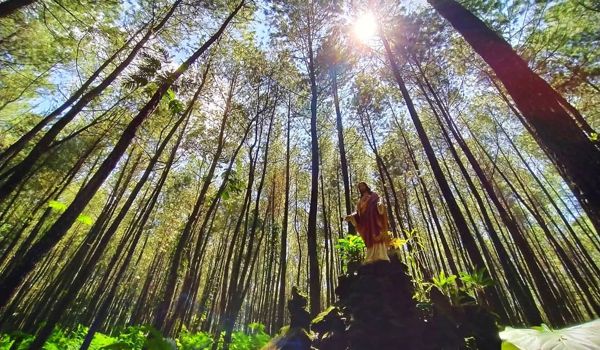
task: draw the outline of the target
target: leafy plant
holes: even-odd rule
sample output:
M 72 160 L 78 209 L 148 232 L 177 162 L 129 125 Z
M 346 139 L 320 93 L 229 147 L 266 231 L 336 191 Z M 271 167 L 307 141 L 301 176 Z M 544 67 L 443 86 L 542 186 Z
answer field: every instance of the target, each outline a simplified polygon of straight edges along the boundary
M 106 349 L 118 349 L 114 346 L 119 346 L 116 344 L 121 344 L 125 346 L 128 346 L 132 349 L 141 348 L 146 340 L 146 327 L 142 326 L 131 326 L 122 330 L 115 339 L 115 343 L 111 344 L 112 348 L 108 347 Z
M 417 265 L 415 257 L 420 254 L 424 254 L 424 247 L 420 240 L 419 234 L 416 228 L 409 230 L 405 229 L 403 230 L 405 239 L 397 238 L 392 239 L 389 244 L 390 248 L 396 251 L 396 255 L 400 261 L 405 261 L 409 266 L 411 274 L 416 278 L 422 278 L 420 274 L 421 270 Z M 409 250 L 402 251 L 403 246 L 408 246 Z
M 148 327 L 149 335 L 146 339 L 144 343 L 143 348 L 147 349 L 160 350 L 176 350 L 177 346 L 175 341 L 169 338 L 164 338 L 161 332 L 152 327 Z
M 407 244 L 408 240 L 404 239 L 396 238 L 394 238 L 390 241 L 389 246 L 393 249 L 400 249 L 405 245 Z
M 434 284 L 426 282 L 419 278 L 413 278 L 414 291 L 413 298 L 416 301 L 421 304 L 425 304 L 429 303 L 429 293 Z
M 412 282 L 414 287 L 413 299 L 417 301 L 419 305 L 425 307 L 429 302 L 429 293 L 433 285 L 432 283 L 425 281 L 422 274 L 422 270 L 417 260 L 418 254 L 425 254 L 424 245 L 420 242 L 419 231 L 415 228 L 408 230 L 403 230 L 405 239 L 395 238 L 391 240 L 390 245 L 391 248 L 397 250 L 397 256 L 400 261 L 404 261 L 408 265 Z M 411 248 L 401 253 L 400 249 L 407 245 Z
M 9 350 L 17 343 L 19 344 L 17 349 L 24 349 L 28 348 L 28 345 L 32 342 L 34 338 L 32 335 L 26 334 L 22 332 L 15 332 L 10 334 L 0 334 L 0 350 Z
M 214 342 L 210 334 L 204 332 L 192 333 L 188 332 L 187 330 L 183 330 L 178 339 L 177 344 L 179 349 L 184 350 L 208 349 Z
M 138 325 L 124 328 L 113 337 L 96 331 L 90 347 L 91 350 L 140 350 L 144 348 L 155 350 L 192 350 L 209 349 L 215 342 L 210 333 L 202 332 L 191 333 L 185 327 L 176 339 L 165 338 L 159 331 L 149 326 Z M 79 349 L 89 328 L 83 325 L 79 325 L 73 329 L 56 328 L 44 346 L 44 350 L 75 350 Z M 267 333 L 263 324 L 257 323 L 250 323 L 247 332 L 237 331 L 232 334 L 232 342 L 229 349 L 236 350 L 246 350 L 259 349 L 269 342 L 271 336 Z M 8 334 L 0 334 L 0 350 L 10 350 L 17 341 L 19 345 L 15 349 L 22 350 L 27 349 L 35 336 L 20 332 L 16 332 Z M 223 347 L 223 336 L 220 336 L 219 350 Z
M 146 52 L 141 53 L 142 58 L 137 67 L 137 71 L 129 76 L 124 82 L 124 86 L 128 89 L 133 90 L 137 88 L 145 86 L 154 79 L 157 74 L 162 68 L 162 59 Z
M 483 268 L 476 270 L 471 274 L 464 272 L 460 272 L 460 279 L 464 284 L 461 290 L 468 294 L 474 298 L 477 296 L 477 293 L 482 291 L 487 287 L 493 285 L 493 281 L 485 268 Z
M 177 99 L 176 95 L 173 89 L 169 88 L 166 93 L 163 97 L 161 101 L 167 104 L 167 107 L 171 114 L 175 115 L 180 113 L 184 111 L 185 107 L 184 103 L 181 100 Z
M 457 276 L 453 274 L 446 276 L 445 272 L 441 271 L 438 275 L 432 278 L 433 285 L 437 287 L 440 291 L 448 296 L 452 296 L 452 295 L 456 290 L 456 282 Z
M 67 209 L 67 205 L 61 202 L 54 200 L 50 200 L 48 204 L 48 207 L 60 213 L 62 213 Z
M 347 271 L 349 267 L 358 264 L 362 261 L 365 248 L 364 242 L 360 236 L 356 235 L 349 234 L 346 238 L 339 239 L 337 244 L 335 245 L 336 249 L 340 252 L 345 270 Z
M 223 200 L 229 200 L 231 195 L 237 195 L 241 193 L 244 188 L 244 182 L 239 178 L 239 174 L 235 170 L 231 170 L 228 175 L 227 182 L 221 196 Z M 222 175 L 222 178 L 225 178 L 227 173 L 225 171 Z
M 89 226 L 93 225 L 93 219 L 89 216 L 84 214 L 80 214 L 77 219 L 80 222 L 84 224 Z
M 494 283 L 485 268 L 481 268 L 471 273 L 464 272 L 460 272 L 459 277 L 453 274 L 447 275 L 443 270 L 439 274 L 433 277 L 431 282 L 426 282 L 417 278 L 412 280 L 415 287 L 415 294 L 412 298 L 422 303 L 427 303 L 429 299 L 428 295 L 432 287 L 436 287 L 444 294 L 451 299 L 454 304 L 460 304 L 470 299 L 476 299 L 477 295 L 485 289 Z M 457 281 L 462 281 L 462 286 L 458 285 Z

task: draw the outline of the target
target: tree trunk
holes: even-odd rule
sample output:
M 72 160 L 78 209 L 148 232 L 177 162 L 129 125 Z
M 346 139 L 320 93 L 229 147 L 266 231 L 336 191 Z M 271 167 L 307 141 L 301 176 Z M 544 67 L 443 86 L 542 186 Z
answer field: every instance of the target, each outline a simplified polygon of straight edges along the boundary
M 308 65 L 311 95 L 310 108 L 311 113 L 310 126 L 311 148 L 311 180 L 310 201 L 308 217 L 307 238 L 307 243 L 309 267 L 309 285 L 310 313 L 314 318 L 320 311 L 320 299 L 321 295 L 320 282 L 320 274 L 317 244 L 317 220 L 319 165 L 319 149 L 317 129 L 317 102 L 318 94 L 316 82 L 316 76 L 311 34 L 309 34 L 309 61 Z
M 351 198 L 351 192 L 345 146 L 343 131 L 343 125 L 338 93 L 337 78 L 337 72 L 335 68 L 333 68 L 331 73 L 333 97 L 334 97 L 334 103 L 336 115 L 336 126 L 338 142 L 338 146 L 340 155 L 340 165 L 344 189 L 344 196 L 346 212 L 345 214 L 347 215 L 353 212 Z M 353 234 L 357 233 L 354 226 L 349 222 L 347 223 L 348 229 L 348 233 Z
M 269 153 L 271 142 L 270 142 L 272 133 L 276 107 L 276 102 L 274 104 L 267 131 L 261 176 L 257 190 L 256 199 L 252 214 L 251 224 L 248 234 L 245 233 L 241 241 L 240 251 L 237 261 L 233 267 L 228 306 L 225 319 L 224 327 L 225 329 L 224 350 L 226 350 L 231 342 L 231 336 L 236 319 L 243 302 L 243 298 L 246 292 L 252 272 L 255 259 L 260 249 L 260 243 L 264 234 L 267 214 L 263 220 L 261 229 L 262 233 L 259 242 L 256 242 L 255 236 L 258 228 L 260 212 L 259 212 L 261 195 L 264 185 L 264 181 L 266 176 Z M 266 209 L 266 213 L 269 213 L 270 202 Z M 254 245 L 256 244 L 256 252 L 254 252 Z M 242 260 L 244 249 L 246 253 Z
M 285 193 L 282 228 L 280 259 L 280 267 L 279 272 L 280 276 L 279 285 L 279 297 L 277 306 L 276 329 L 279 330 L 283 325 L 285 321 L 284 316 L 286 297 L 286 290 L 287 256 L 287 246 L 288 226 L 290 179 L 290 157 L 291 105 L 291 96 L 288 106 L 287 124 L 286 145 L 286 159 L 285 182 Z
M 92 340 L 95 333 L 108 313 L 108 309 L 113 300 L 125 272 L 133 256 L 136 247 L 144 231 L 144 227 L 157 201 L 160 192 L 175 158 L 176 152 L 183 137 L 189 116 L 189 114 L 181 118 L 186 121 L 172 149 L 158 185 L 153 189 L 153 193 L 149 200 L 150 204 L 144 207 L 144 213 L 135 217 L 142 217 L 139 221 L 134 221 L 134 232 L 132 241 L 129 245 L 126 257 L 122 263 L 113 280 L 112 285 L 107 293 L 102 285 L 98 288 L 94 300 L 101 300 L 102 294 L 106 293 L 104 300 L 94 314 L 93 320 L 81 346 L 79 350 L 87 350 Z M 163 145 L 167 144 L 181 123 L 177 122 L 173 127 L 169 135 L 167 135 L 153 160 L 157 160 L 164 149 Z M 116 263 L 115 258 L 121 256 L 122 252 L 125 248 L 125 244 L 121 244 L 117 249 L 113 257 L 112 263 Z M 122 207 L 123 211 L 127 212 L 131 205 Z M 157 161 L 155 161 L 146 169 L 152 169 Z M 197 96 L 198 92 L 191 101 L 191 107 Z M 141 184 L 146 183 L 144 178 Z M 137 187 L 141 187 L 139 182 Z M 201 91 L 201 87 L 197 90 Z
M 203 184 L 193 209 L 188 218 L 183 229 L 171 261 L 171 266 L 168 274 L 166 287 L 163 293 L 163 300 L 157 307 L 153 326 L 162 331 L 166 336 L 171 336 L 173 324 L 172 318 L 168 313 L 174 297 L 181 262 L 183 258 L 184 249 L 191 243 L 189 241 L 192 234 L 193 228 L 200 216 L 207 192 L 212 181 L 223 150 L 225 130 L 231 109 L 231 105 L 234 91 L 236 78 L 233 76 L 230 86 L 217 141 L 217 146 L 207 173 L 203 177 Z
M 384 37 L 382 37 L 388 58 L 391 65 L 394 76 L 399 86 L 420 140 L 422 144 L 436 180 L 445 199 L 456 224 L 458 229 L 458 232 L 472 262 L 477 269 L 486 266 L 479 252 L 475 241 L 471 235 L 470 231 L 457 203 L 435 155 L 428 137 L 417 113 L 395 60 L 388 42 Z
M 439 124 L 447 144 L 457 163 L 472 193 L 475 198 L 487 228 L 488 233 L 510 284 L 513 288 L 517 299 L 525 314 L 528 325 L 538 325 L 542 323 L 542 318 L 537 308 L 534 300 L 528 288 L 521 279 L 511 259 L 503 245 L 489 217 L 484 203 L 453 145 L 453 143 L 438 113 L 423 86 L 419 85 L 429 104 L 435 117 Z M 454 128 L 449 127 L 450 130 L 473 167 L 480 181 L 490 196 L 495 197 L 492 200 L 502 215 L 505 224 L 509 229 L 516 230 L 517 228 L 497 199 L 489 183 L 477 161 L 458 133 Z M 419 66 L 418 68 L 424 79 L 440 110 L 440 114 L 445 117 L 446 122 L 450 122 L 450 118 L 447 114 L 435 92 L 427 80 Z M 512 232 L 513 236 L 522 234 L 519 232 Z

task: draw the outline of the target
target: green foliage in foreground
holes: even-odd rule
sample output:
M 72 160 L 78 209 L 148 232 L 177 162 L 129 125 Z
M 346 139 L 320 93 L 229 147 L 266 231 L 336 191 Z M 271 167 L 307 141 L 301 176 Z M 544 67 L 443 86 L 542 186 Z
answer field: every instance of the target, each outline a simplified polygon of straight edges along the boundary
M 362 238 L 358 235 L 348 234 L 345 238 L 339 239 L 335 247 L 339 252 L 341 256 L 343 264 L 343 270 L 347 272 L 349 267 L 358 264 L 362 261 L 364 252 L 366 247 Z
M 209 349 L 213 344 L 214 340 L 210 334 L 205 332 L 192 333 L 184 329 L 179 335 L 177 339 L 164 338 L 158 331 L 146 326 L 130 326 L 110 336 L 102 333 L 96 333 L 89 349 L 94 350 L 136 350 L 141 349 L 145 346 L 151 350 L 192 350 Z M 78 350 L 84 339 L 88 329 L 82 324 L 71 330 L 56 328 L 44 346 L 44 350 Z M 271 338 L 265 331 L 265 325 L 254 323 L 249 325 L 249 333 L 238 331 L 233 333 L 230 349 L 235 350 L 250 350 L 262 348 Z M 0 350 L 9 350 L 16 342 L 20 342 L 17 350 L 27 349 L 29 345 L 34 339 L 33 335 L 16 332 L 9 334 L 0 334 Z M 218 349 L 222 349 L 223 333 L 219 341 Z

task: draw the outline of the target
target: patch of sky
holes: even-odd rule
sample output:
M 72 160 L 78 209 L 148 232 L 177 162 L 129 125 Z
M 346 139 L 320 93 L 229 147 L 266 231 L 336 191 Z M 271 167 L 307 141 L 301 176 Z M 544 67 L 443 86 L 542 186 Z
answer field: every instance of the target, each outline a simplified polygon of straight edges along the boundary
M 36 91 L 38 96 L 28 101 L 30 108 L 29 112 L 40 116 L 48 114 L 66 100 L 83 82 L 87 77 L 87 73 L 80 72 L 75 63 L 59 63 L 46 73 L 49 83 L 55 87 L 48 89 L 46 88 Z M 95 22 L 85 31 L 78 27 L 70 28 L 70 34 L 76 39 L 81 41 L 89 50 L 96 50 L 100 52 L 102 46 L 109 45 L 101 36 L 93 35 L 97 30 L 97 23 L 101 22 L 104 16 L 102 12 L 96 12 Z M 126 0 L 121 2 L 121 10 L 117 12 L 120 14 L 115 21 L 115 25 L 121 28 L 121 31 L 125 36 L 132 32 L 131 27 L 135 17 L 135 14 L 142 10 L 139 1 L 131 0 Z M 77 61 L 82 61 L 89 52 L 82 51 Z
M 267 49 L 269 48 L 270 37 L 274 32 L 269 22 L 268 6 L 265 2 L 261 0 L 256 2 L 256 11 L 254 12 L 254 16 L 250 24 L 249 28 L 252 33 L 254 33 L 254 36 L 256 43 L 260 48 Z

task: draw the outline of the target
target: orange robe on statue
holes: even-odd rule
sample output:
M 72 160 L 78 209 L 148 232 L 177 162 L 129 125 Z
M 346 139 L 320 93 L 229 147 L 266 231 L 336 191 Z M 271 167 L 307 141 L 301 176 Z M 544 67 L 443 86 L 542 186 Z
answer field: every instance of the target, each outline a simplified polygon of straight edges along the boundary
M 349 216 L 349 221 L 353 224 L 363 240 L 367 248 L 367 252 L 365 262 L 370 262 L 380 260 L 390 260 L 387 254 L 387 245 L 389 240 L 388 229 L 388 224 L 387 213 L 384 205 L 379 200 L 379 196 L 374 192 L 369 193 L 365 193 L 357 203 L 357 211 Z

